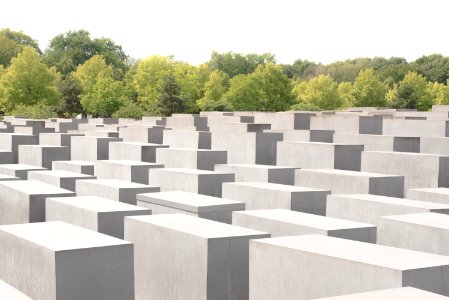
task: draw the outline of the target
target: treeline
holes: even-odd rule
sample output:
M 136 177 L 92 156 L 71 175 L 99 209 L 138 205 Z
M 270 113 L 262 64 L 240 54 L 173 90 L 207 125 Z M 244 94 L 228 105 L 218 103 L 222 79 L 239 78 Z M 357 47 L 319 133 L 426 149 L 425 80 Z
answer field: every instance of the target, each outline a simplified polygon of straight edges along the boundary
M 53 38 L 44 52 L 40 50 L 36 41 L 21 32 L 4 29 L 0 31 L 0 113 L 39 118 L 56 116 L 69 117 L 82 113 L 105 117 L 125 117 L 138 118 L 144 115 L 169 115 L 182 112 L 195 113 L 203 110 L 236 111 L 330 110 L 356 106 L 361 107 L 373 106 L 427 110 L 434 104 L 449 104 L 449 58 L 438 54 L 424 56 L 412 62 L 408 62 L 403 58 L 362 58 L 337 62 L 327 65 L 319 64 L 305 60 L 296 60 L 292 65 L 277 64 L 273 54 L 212 53 L 210 60 L 197 66 L 168 57 L 154 55 L 142 60 L 134 60 L 125 53 L 122 47 L 109 38 L 91 38 L 89 32 L 83 30 L 66 32 Z

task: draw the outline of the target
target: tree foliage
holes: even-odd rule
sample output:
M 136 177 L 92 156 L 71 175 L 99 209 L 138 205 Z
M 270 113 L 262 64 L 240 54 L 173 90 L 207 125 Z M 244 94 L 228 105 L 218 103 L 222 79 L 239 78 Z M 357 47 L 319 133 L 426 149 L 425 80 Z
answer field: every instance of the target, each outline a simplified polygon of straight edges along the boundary
M 373 69 L 367 69 L 360 72 L 356 79 L 354 83 L 353 90 L 353 94 L 356 106 L 363 107 L 381 107 L 386 105 L 385 96 L 388 90 L 385 84 L 380 81 L 378 77 L 375 73 Z
M 160 94 L 158 98 L 159 101 L 158 106 L 158 112 L 165 116 L 170 116 L 174 113 L 179 113 L 183 112 L 184 108 L 185 100 L 179 96 L 181 91 L 179 85 L 178 85 L 174 76 L 169 76 L 163 80 L 164 82 L 161 88 Z
M 262 104 L 261 99 L 263 99 L 265 95 L 261 87 L 262 83 L 259 76 L 255 76 L 254 74 L 242 74 L 234 77 L 230 80 L 230 87 L 228 91 L 223 95 L 223 100 L 227 102 L 231 105 L 234 110 L 239 111 L 256 111 L 262 109 Z
M 0 80 L 0 103 L 4 112 L 9 113 L 15 110 L 16 106 L 21 105 L 27 106 L 38 105 L 56 107 L 60 106 L 60 93 L 58 89 L 58 82 L 61 78 L 54 68 L 49 68 L 41 62 L 38 52 L 33 47 L 25 46 L 22 52 L 18 54 L 16 58 L 13 58 L 11 64 Z
M 153 55 L 144 60 L 140 61 L 137 67 L 136 74 L 134 75 L 133 82 L 134 87 L 137 93 L 137 100 L 140 106 L 144 107 L 147 111 L 156 113 L 158 111 L 159 99 L 165 79 L 173 75 L 174 63 L 173 58 L 161 56 Z
M 123 74 L 127 71 L 127 63 L 128 57 L 123 50 L 121 46 L 115 44 L 111 39 L 105 38 L 99 38 L 92 39 L 88 31 L 84 30 L 79 30 L 77 31 L 70 31 L 64 34 L 59 34 L 51 40 L 44 54 L 44 60 L 48 65 L 56 67 L 64 76 L 76 70 L 77 66 L 83 64 L 95 55 L 101 55 L 106 61 L 108 65 L 114 66 L 117 70 L 121 70 Z
M 264 65 L 268 63 L 276 63 L 274 55 L 270 53 L 258 54 L 248 54 L 246 55 L 232 52 L 220 53 L 213 51 L 210 59 L 207 64 L 211 71 L 219 70 L 227 74 L 231 78 L 238 75 L 243 74 L 249 74 L 255 71 L 259 65 Z
M 127 91 L 122 82 L 114 80 L 111 76 L 104 75 L 100 75 L 91 89 L 81 95 L 81 104 L 86 112 L 103 117 L 109 117 L 121 108 L 129 103 L 129 99 Z
M 17 56 L 17 54 L 21 52 L 25 46 L 33 47 L 40 55 L 41 53 L 37 42 L 27 35 L 21 32 L 16 32 L 7 28 L 0 30 L 0 65 L 7 67 L 9 66 L 12 59 Z
M 401 82 L 400 82 L 388 93 L 387 98 L 390 102 L 393 108 L 399 108 L 416 109 L 425 111 L 429 110 L 432 106 L 432 94 L 428 88 L 428 84 L 425 78 L 415 72 L 409 72 Z
M 204 95 L 201 99 L 197 100 L 197 104 L 201 110 L 216 110 L 216 107 L 223 107 L 222 97 L 229 87 L 229 76 L 222 71 L 218 70 L 214 70 L 209 74 L 208 78 L 203 87 Z
M 308 81 L 298 82 L 294 88 L 294 92 L 296 93 L 297 97 L 297 102 L 301 104 L 306 105 L 313 107 L 317 107 L 321 109 L 328 110 L 338 109 L 342 105 L 342 101 L 338 93 L 338 84 L 328 75 L 320 75 L 313 78 Z

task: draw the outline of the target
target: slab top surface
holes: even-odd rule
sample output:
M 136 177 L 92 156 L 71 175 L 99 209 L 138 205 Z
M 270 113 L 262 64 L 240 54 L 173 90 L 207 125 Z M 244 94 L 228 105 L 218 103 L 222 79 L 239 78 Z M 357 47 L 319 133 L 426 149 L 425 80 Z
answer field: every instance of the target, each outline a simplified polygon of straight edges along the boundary
M 423 201 L 415 200 L 400 198 L 367 194 L 335 194 L 328 197 L 331 197 L 357 199 L 357 200 L 381 203 L 395 205 L 400 205 L 419 208 L 430 209 L 449 209 L 449 204 L 436 203 L 432 202 Z
M 185 168 L 165 168 L 161 169 L 155 169 L 150 171 L 153 172 L 168 172 L 188 174 L 203 175 L 210 175 L 217 174 L 215 175 L 221 174 L 219 175 L 226 174 L 232 174 L 234 173 L 220 172 L 212 171 L 208 170 L 204 170 Z
M 0 187 L 3 186 L 16 190 L 28 195 L 39 195 L 62 194 L 67 194 L 74 195 L 75 193 L 52 185 L 35 180 L 16 180 L 12 181 L 0 181 Z
M 162 214 L 160 215 L 127 217 L 127 218 L 173 230 L 183 232 L 188 234 L 205 238 L 219 238 L 224 237 L 247 236 L 267 235 L 267 233 L 246 228 L 196 217 L 183 214 Z
M 402 215 L 386 216 L 381 218 L 393 220 L 406 223 L 410 223 L 425 226 L 433 227 L 442 229 L 449 230 L 449 215 L 429 212 L 430 213 L 424 213 L 408 214 Z
M 336 175 L 341 176 L 341 175 L 345 176 L 366 177 L 403 177 L 399 175 L 383 174 L 379 173 L 363 172 L 346 170 L 334 169 L 298 169 L 297 172 L 307 172 L 320 173 Z
M 289 223 L 302 226 L 317 228 L 325 230 L 335 230 L 352 228 L 369 227 L 376 227 L 375 225 L 357 222 L 341 219 L 334 218 L 300 212 L 282 209 L 265 209 L 261 210 L 256 210 L 242 211 L 236 212 L 237 214 L 246 215 L 252 216 L 260 218 Z
M 76 160 L 73 160 L 69 161 L 56 161 L 52 163 L 59 163 L 72 165 L 83 166 L 94 166 L 94 162 L 90 161 Z
M 411 156 L 418 157 L 416 156 L 427 157 L 449 157 L 449 156 L 445 155 L 436 154 L 422 153 L 406 152 L 388 151 L 364 151 L 364 153 L 370 153 L 387 154 L 393 156 Z
M 315 299 L 318 300 L 396 300 L 400 299 L 409 300 L 448 300 L 449 298 L 444 296 L 433 293 L 410 287 L 401 287 L 403 288 L 398 288 L 381 290 L 369 292 L 359 293 L 334 297 Z
M 0 281 L 0 294 L 2 297 L 2 299 L 13 300 L 33 300 L 27 296 L 5 282 L 1 280 Z
M 81 180 L 77 182 L 85 182 L 94 185 L 98 185 L 105 186 L 113 188 L 118 188 L 122 189 L 131 188 L 154 188 L 153 186 L 149 186 L 144 184 L 136 183 L 128 181 L 115 179 L 91 179 L 87 180 Z
M 26 164 L 1 164 L 0 167 L 0 169 L 19 170 L 47 170 L 46 168 L 34 166 Z
M 124 211 L 144 211 L 148 209 L 129 204 L 116 201 L 108 199 L 95 196 L 77 196 L 75 197 L 59 197 L 47 198 L 47 200 L 59 202 L 68 205 L 80 208 L 98 212 Z
M 448 195 L 449 197 L 449 188 L 440 187 L 438 188 L 419 188 L 409 189 L 409 191 L 415 191 L 428 193 L 444 195 Z
M 37 174 L 41 174 L 47 176 L 57 177 L 62 178 L 94 178 L 94 176 L 80 173 L 63 170 L 44 170 L 40 171 L 32 171 L 32 173 Z
M 326 190 L 316 188 L 312 188 L 299 186 L 286 185 L 273 183 L 261 182 L 231 182 L 229 183 L 224 183 L 224 185 L 230 185 L 248 187 L 258 188 L 261 189 L 272 190 L 288 192 L 315 192 L 320 191 L 322 192 Z
M 168 192 L 146 193 L 137 195 L 137 200 L 155 204 L 184 210 L 198 213 L 199 212 L 206 212 L 224 210 L 229 210 L 244 209 L 245 205 L 244 203 L 237 201 L 204 195 L 180 191 L 170 191 Z
M 58 221 L 53 222 L 31 223 L 0 226 L 0 231 L 6 232 L 17 237 L 28 241 L 54 251 L 58 251 L 85 248 L 87 248 L 131 244 L 129 242 L 93 231 L 89 230 L 73 225 Z
M 279 166 L 270 165 L 252 164 L 216 164 L 216 168 L 217 166 L 224 167 L 240 168 L 255 169 L 260 169 L 269 170 L 274 169 L 278 170 L 289 169 L 299 169 L 295 167 Z
M 151 166 L 156 167 L 158 166 L 162 168 L 165 165 L 161 164 L 151 163 L 133 160 L 101 160 L 96 162 L 96 163 L 101 164 L 111 164 L 116 165 L 135 166 Z
M 253 243 L 262 243 L 290 249 L 351 261 L 398 270 L 406 270 L 436 266 L 449 265 L 449 257 L 421 252 L 355 241 L 313 234 L 311 235 L 294 236 L 254 240 Z
M 13 176 L 8 175 L 0 174 L 0 181 L 11 180 L 21 180 L 21 178 Z
M 168 145 L 164 145 L 151 143 L 136 142 L 129 141 L 125 142 L 111 142 L 114 144 L 134 145 L 138 146 L 149 147 L 168 147 Z

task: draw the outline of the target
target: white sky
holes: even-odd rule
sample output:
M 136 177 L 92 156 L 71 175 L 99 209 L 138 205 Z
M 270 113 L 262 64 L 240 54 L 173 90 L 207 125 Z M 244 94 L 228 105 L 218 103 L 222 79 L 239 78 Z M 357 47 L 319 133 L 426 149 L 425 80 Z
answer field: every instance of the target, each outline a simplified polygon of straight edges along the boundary
M 198 64 L 208 60 L 212 51 L 224 52 L 259 53 L 270 52 L 275 54 L 279 63 L 290 63 L 299 58 L 326 63 L 349 58 L 382 56 L 387 57 L 398 56 L 413 60 L 424 54 L 440 53 L 449 57 L 449 1 L 444 0 L 250 0 L 100 0 L 4 0 L 0 7 L 0 27 L 24 32 L 38 41 L 43 51 L 50 39 L 58 34 L 73 30 L 84 29 L 89 31 L 92 37 L 109 37 L 122 46 L 127 54 L 135 58 L 144 58 L 152 54 L 175 55 L 176 59 Z

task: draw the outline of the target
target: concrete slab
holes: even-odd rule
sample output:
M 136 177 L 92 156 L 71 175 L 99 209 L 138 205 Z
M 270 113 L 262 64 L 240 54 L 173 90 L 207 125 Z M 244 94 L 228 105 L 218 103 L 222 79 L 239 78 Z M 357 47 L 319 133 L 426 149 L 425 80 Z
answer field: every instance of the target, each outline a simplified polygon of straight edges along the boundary
M 11 286 L 4 282 L 5 281 L 0 280 L 0 295 L 5 298 L 3 299 L 14 300 L 33 300 L 27 296 Z
M 248 241 L 251 239 L 269 237 L 266 233 L 181 214 L 167 214 L 162 215 L 131 217 L 125 217 L 125 239 L 134 243 L 135 255 L 135 277 L 136 299 L 146 299 L 150 298 L 161 299 L 248 299 Z
M 149 209 L 94 196 L 77 196 L 79 197 L 46 198 L 46 221 L 61 221 L 92 230 L 108 235 L 122 239 L 124 235 L 124 216 L 147 215 L 151 215 L 151 209 Z
M 378 223 L 378 244 L 407 249 L 443 255 L 449 256 L 449 216 L 435 213 L 419 213 L 417 214 L 411 214 L 392 216 L 380 217 Z
M 59 170 L 44 170 L 42 171 L 30 171 L 28 174 L 28 179 L 33 180 L 44 182 L 54 186 L 74 192 L 75 192 L 76 188 L 76 181 L 83 179 L 83 180 L 88 179 L 96 179 L 96 176 L 87 175 L 74 172 Z
M 100 179 L 115 179 L 127 181 L 144 184 L 148 184 L 149 180 L 149 170 L 155 168 L 162 168 L 165 166 L 162 164 L 149 163 L 145 162 L 128 160 L 104 160 L 95 162 L 95 175 Z
M 183 191 L 217 197 L 221 197 L 222 193 L 222 183 L 227 182 L 233 182 L 236 175 L 229 173 L 225 173 L 203 170 L 176 168 L 165 168 L 163 169 L 150 169 L 149 174 L 149 184 L 155 186 L 159 186 L 162 192 L 169 191 Z
M 321 216 L 283 209 L 266 209 L 268 210 L 236 211 L 233 213 L 232 224 L 243 227 L 270 233 L 272 237 L 288 236 L 310 234 L 319 234 L 371 243 L 376 243 L 376 226 L 374 225 Z
M 70 149 L 64 146 L 34 145 L 19 145 L 19 154 L 18 160 L 19 164 L 27 164 L 45 168 L 51 170 L 53 161 L 66 160 L 70 160 Z
M 441 203 L 445 204 L 449 204 L 449 188 L 445 188 L 441 187 L 442 188 L 423 188 L 409 189 L 407 192 L 407 198 L 417 200 L 429 202 Z
M 40 167 L 24 164 L 2 164 L 4 165 L 0 165 L 0 174 L 1 174 L 14 177 L 19 177 L 19 178 L 24 180 L 28 179 L 28 172 L 30 171 L 34 171 L 47 170 L 47 169 Z
M 13 224 L 35 222 L 41 222 L 45 221 L 45 199 L 48 197 L 65 197 L 76 196 L 73 192 L 50 185 L 39 181 L 29 180 L 18 180 L 14 181 L 0 181 L 0 207 L 2 208 L 0 211 L 0 224 Z
M 329 190 L 334 194 L 349 194 L 353 193 L 358 194 L 363 194 L 367 193 L 377 195 L 397 197 L 404 197 L 404 176 L 383 174 L 366 172 L 360 172 L 343 170 L 327 169 L 299 169 L 295 171 L 295 185 Z
M 208 170 L 213 171 L 215 164 L 227 164 L 227 151 L 222 151 L 203 149 L 196 149 L 174 148 L 157 148 L 156 151 L 156 163 L 161 164 L 168 168 L 182 168 L 193 169 Z
M 156 163 L 156 148 L 166 148 L 169 146 L 167 145 L 153 144 L 149 143 L 135 142 L 113 142 L 109 144 L 109 159 L 114 160 L 119 160 L 124 159 Z
M 45 222 L 41 223 L 0 226 L 0 258 L 0 277 L 6 282 L 33 299 L 39 300 L 74 299 L 115 299 L 119 300 L 134 299 L 133 262 L 133 245 L 128 242 L 101 234 L 62 222 Z
M 409 286 L 448 296 L 449 290 L 447 272 L 449 272 L 449 257 L 354 241 L 320 235 L 304 235 L 299 236 L 254 240 L 250 241 L 250 299 L 310 299 L 392 288 Z
M 295 172 L 296 168 L 288 167 L 267 165 L 253 164 L 216 164 L 214 170 L 220 172 L 235 173 L 235 182 L 266 182 L 290 185 L 294 185 Z
M 406 190 L 412 188 L 449 187 L 449 156 L 442 156 L 431 154 L 396 152 L 368 151 L 362 152 L 362 171 L 401 175 L 405 176 L 405 181 L 404 186 Z
M 327 168 L 360 171 L 361 152 L 363 151 L 363 145 L 340 144 L 332 143 L 300 142 L 279 142 L 277 145 L 277 165 L 287 166 L 301 168 Z
M 223 198 L 244 202 L 247 210 L 268 209 L 286 209 L 321 215 L 325 215 L 326 209 L 326 196 L 331 192 L 324 190 L 311 188 L 260 182 L 238 182 L 234 183 L 223 183 Z
M 327 199 L 326 216 L 334 217 L 344 219 L 372 224 L 377 224 L 379 217 L 404 214 L 428 212 L 435 212 L 445 214 L 449 214 L 449 205 L 443 204 L 426 202 L 407 199 L 364 194 L 347 194 L 345 195 L 329 195 Z
M 92 161 L 101 160 L 105 160 L 109 159 L 109 143 L 121 141 L 121 138 L 101 137 L 93 137 L 77 136 L 72 137 L 71 152 L 71 160 L 83 160 Z
M 159 192 L 161 188 L 157 187 L 120 180 L 112 179 L 94 179 L 92 180 L 78 180 L 76 183 L 76 196 L 93 196 L 102 197 L 116 201 L 122 202 L 134 205 L 136 205 L 136 195 L 142 193 Z
M 79 173 L 89 175 L 94 175 L 94 166 L 95 166 L 94 162 L 90 161 L 72 160 L 68 161 L 54 161 L 52 165 L 53 170 L 62 170 Z
M 414 288 L 410 287 L 404 287 L 400 288 L 388 289 L 383 290 L 361 293 L 340 296 L 332 297 L 321 298 L 315 300 L 395 300 L 399 299 L 416 300 L 448 300 L 449 298 L 444 296 Z
M 241 202 L 198 194 L 179 191 L 174 191 L 170 192 L 148 193 L 136 195 L 137 205 L 143 207 L 151 209 L 154 214 L 181 213 L 230 224 L 232 223 L 232 211 L 245 210 L 245 204 Z

